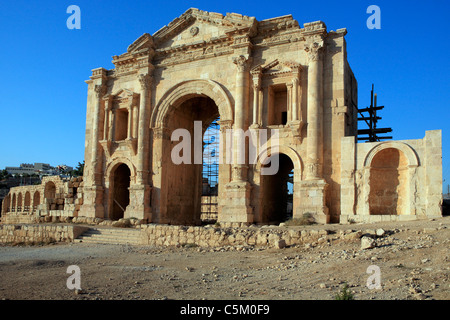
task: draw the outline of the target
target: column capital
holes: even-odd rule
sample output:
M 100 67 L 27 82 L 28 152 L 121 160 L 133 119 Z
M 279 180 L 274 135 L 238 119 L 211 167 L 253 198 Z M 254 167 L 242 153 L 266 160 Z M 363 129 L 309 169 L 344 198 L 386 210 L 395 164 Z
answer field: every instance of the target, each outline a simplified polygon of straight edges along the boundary
M 148 74 L 139 74 L 139 81 L 141 88 L 141 90 L 148 90 L 153 80 L 153 76 L 147 73 Z
M 250 61 L 251 59 L 246 55 L 241 55 L 237 57 L 234 57 L 233 59 L 233 63 L 236 64 L 237 67 L 240 72 L 248 71 L 250 66 Z
M 103 85 L 94 85 L 94 87 L 93 88 L 97 99 L 100 99 L 106 92 L 106 87 Z
M 309 61 L 319 61 L 321 58 L 322 53 L 324 46 L 324 42 L 322 37 L 320 36 L 309 38 L 305 44 L 304 49 L 307 54 Z

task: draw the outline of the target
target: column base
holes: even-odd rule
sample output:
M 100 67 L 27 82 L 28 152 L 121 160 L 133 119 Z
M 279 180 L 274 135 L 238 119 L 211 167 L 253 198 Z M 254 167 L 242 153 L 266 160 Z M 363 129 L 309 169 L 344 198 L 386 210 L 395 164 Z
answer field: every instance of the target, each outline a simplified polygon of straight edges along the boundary
M 221 200 L 221 210 L 219 210 L 218 222 L 230 223 L 249 224 L 253 223 L 254 219 L 253 214 L 253 208 L 249 205 L 250 203 L 251 189 L 252 187 L 249 182 L 245 181 L 232 181 L 225 186 L 225 198 Z
M 103 203 L 104 189 L 102 186 L 98 186 L 86 187 L 86 185 L 83 189 L 83 204 L 80 209 L 78 216 L 97 218 L 105 218 L 105 209 Z
M 298 196 L 299 199 L 302 199 L 300 205 L 294 209 L 294 213 L 293 218 L 301 218 L 305 214 L 311 214 L 314 219 L 316 223 L 326 224 L 330 222 L 329 208 L 326 205 L 326 189 L 329 185 L 322 179 L 317 180 L 306 180 L 301 182 L 299 187 Z
M 124 218 L 136 218 L 140 220 L 144 220 L 147 222 L 151 222 L 152 219 L 151 214 L 151 208 L 150 204 L 151 194 L 152 187 L 148 185 L 134 185 L 129 187 L 130 195 L 130 202 L 124 214 Z

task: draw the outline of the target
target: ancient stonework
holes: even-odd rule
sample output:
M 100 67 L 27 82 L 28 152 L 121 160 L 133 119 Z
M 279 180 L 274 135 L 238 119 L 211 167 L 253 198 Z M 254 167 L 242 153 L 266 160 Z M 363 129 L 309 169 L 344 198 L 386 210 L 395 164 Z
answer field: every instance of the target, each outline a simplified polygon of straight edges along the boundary
M 293 170 L 292 214 L 294 219 L 309 214 L 319 223 L 413 219 L 441 216 L 442 188 L 441 131 L 427 131 L 425 139 L 367 143 L 357 143 L 357 82 L 347 60 L 346 29 L 328 31 L 324 22 L 316 21 L 301 25 L 290 15 L 259 21 L 254 18 L 233 13 L 225 15 L 193 9 L 189 10 L 152 35 L 145 33 L 131 44 L 125 53 L 113 56 L 114 69 L 97 68 L 92 71 L 88 84 L 83 201 L 78 216 L 106 219 L 134 218 L 155 224 L 196 225 L 201 224 L 202 184 L 202 163 L 175 164 L 171 156 L 179 141 L 173 139 L 174 130 L 183 129 L 192 135 L 192 157 L 195 161 L 194 121 L 202 121 L 202 133 L 212 121 L 219 118 L 220 140 L 225 142 L 228 130 L 258 133 L 277 130 L 278 140 L 270 139 L 257 154 L 253 163 L 247 154 L 244 162 L 226 161 L 226 144 L 222 142 L 218 178 L 217 221 L 222 224 L 268 224 L 281 222 L 279 203 L 285 203 L 281 191 L 289 171 Z M 262 175 L 270 155 L 279 155 L 280 170 L 274 175 Z M 233 156 L 239 157 L 240 140 L 233 136 Z M 2 211 L 8 213 L 10 204 Z

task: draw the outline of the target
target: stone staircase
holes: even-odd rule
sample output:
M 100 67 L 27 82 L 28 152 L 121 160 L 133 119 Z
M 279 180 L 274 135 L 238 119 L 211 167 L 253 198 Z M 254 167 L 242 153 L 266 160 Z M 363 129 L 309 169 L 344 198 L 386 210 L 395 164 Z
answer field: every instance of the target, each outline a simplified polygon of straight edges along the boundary
M 106 228 L 91 228 L 87 231 L 82 234 L 74 240 L 74 242 L 89 243 L 119 244 L 127 244 L 136 245 L 140 244 L 140 229 L 124 228 Z

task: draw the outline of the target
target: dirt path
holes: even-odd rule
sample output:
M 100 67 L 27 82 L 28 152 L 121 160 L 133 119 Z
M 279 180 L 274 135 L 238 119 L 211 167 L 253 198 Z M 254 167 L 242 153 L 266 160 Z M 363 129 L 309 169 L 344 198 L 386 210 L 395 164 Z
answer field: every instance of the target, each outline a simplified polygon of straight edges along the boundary
M 360 250 L 360 240 L 349 242 L 334 239 L 332 234 L 324 243 L 280 249 L 254 248 L 234 248 L 204 249 L 195 247 L 174 248 L 73 243 L 42 246 L 0 246 L 0 299 L 61 299 L 68 300 L 139 299 L 216 300 L 220 299 L 235 300 L 314 300 L 319 299 L 332 300 L 347 282 L 356 300 L 427 299 L 450 300 L 450 216 L 432 221 L 423 221 L 361 225 L 329 225 L 328 229 L 337 231 L 341 229 L 369 229 L 382 228 L 396 231 L 377 239 L 377 245 L 374 249 Z M 82 292 L 77 294 L 67 288 L 66 283 L 70 275 L 66 272 L 69 265 L 76 265 L 80 267 Z M 369 275 L 366 270 L 372 265 L 379 267 L 381 289 L 370 289 L 366 286 Z

